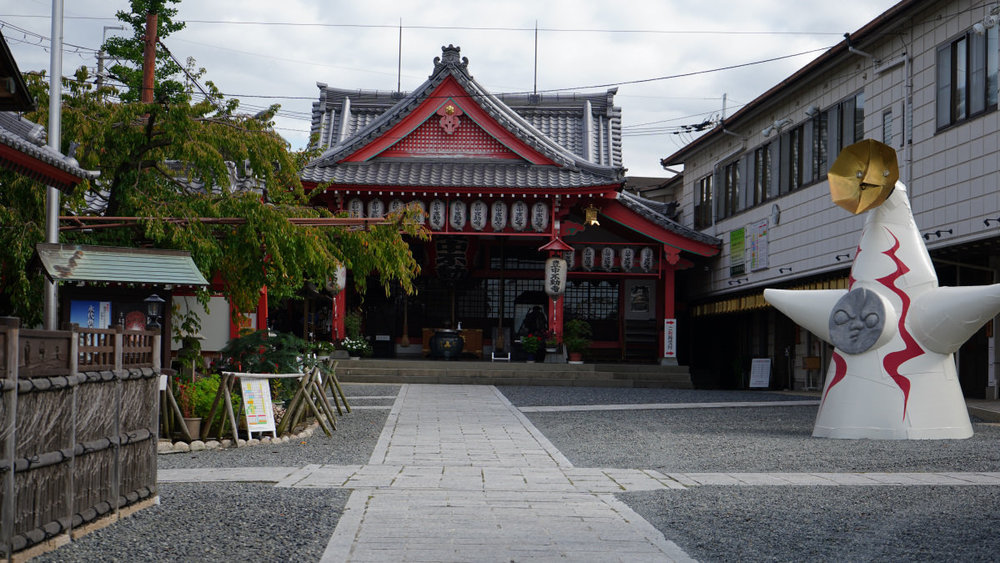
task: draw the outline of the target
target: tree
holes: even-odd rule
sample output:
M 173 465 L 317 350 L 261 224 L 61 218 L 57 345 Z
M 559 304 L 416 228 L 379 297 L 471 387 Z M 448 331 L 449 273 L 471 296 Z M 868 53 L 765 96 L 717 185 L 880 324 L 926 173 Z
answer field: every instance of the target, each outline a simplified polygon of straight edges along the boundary
M 94 183 L 84 183 L 62 200 L 67 213 L 86 216 L 101 208 L 104 215 L 138 217 L 138 230 L 123 228 L 63 233 L 64 242 L 126 246 L 146 245 L 190 251 L 197 266 L 208 279 L 218 273 L 224 278 L 224 293 L 237 310 L 252 311 L 264 286 L 275 299 L 293 297 L 307 279 L 321 281 L 334 276 L 339 262 L 349 269 L 362 292 L 369 275 L 376 274 L 387 293 L 394 281 L 409 293 L 419 269 L 403 236 L 427 237 L 408 210 L 393 223 L 362 230 L 294 225 L 287 219 L 333 216 L 325 208 L 311 206 L 298 177 L 302 167 L 315 154 L 291 151 L 289 145 L 274 132 L 272 119 L 279 106 L 253 115 L 238 113 L 239 101 L 225 99 L 211 82 L 207 82 L 208 98 L 195 103 L 183 90 L 150 104 L 111 100 L 92 86 L 85 68 L 79 69 L 74 80 L 66 80 L 62 108 L 63 153 L 67 152 L 71 141 L 80 144 L 74 153 L 83 168 L 100 170 L 102 176 Z M 6 174 L 0 192 L 0 244 L 0 273 L 3 277 L 0 305 L 32 325 L 40 319 L 41 286 L 27 270 L 36 243 L 44 239 L 44 188 L 36 183 Z M 25 77 L 40 109 L 25 116 L 38 124 L 48 122 L 48 93 L 43 72 Z M 222 225 L 204 223 L 199 218 L 241 218 L 243 223 Z M 133 7 L 154 2 L 133 0 Z

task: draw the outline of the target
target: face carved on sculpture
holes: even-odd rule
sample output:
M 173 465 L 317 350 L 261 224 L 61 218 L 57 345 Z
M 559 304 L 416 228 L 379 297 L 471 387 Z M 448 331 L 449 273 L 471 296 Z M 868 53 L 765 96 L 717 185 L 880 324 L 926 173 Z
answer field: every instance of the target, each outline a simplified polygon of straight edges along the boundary
M 885 312 L 883 303 L 876 293 L 863 287 L 852 290 L 838 300 L 831 313 L 829 326 L 832 343 L 840 350 L 849 354 L 859 354 L 868 350 L 877 342 L 883 331 L 885 324 Z

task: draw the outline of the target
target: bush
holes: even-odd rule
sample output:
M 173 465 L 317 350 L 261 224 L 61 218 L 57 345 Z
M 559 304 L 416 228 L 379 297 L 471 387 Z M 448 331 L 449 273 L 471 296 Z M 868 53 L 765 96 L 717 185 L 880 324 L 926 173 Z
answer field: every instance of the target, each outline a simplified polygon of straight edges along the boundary
M 591 326 L 588 322 L 581 319 L 574 319 L 567 322 L 564 327 L 564 335 L 563 339 L 568 352 L 575 353 L 582 353 L 588 349 L 591 342 L 590 338 L 592 334 Z

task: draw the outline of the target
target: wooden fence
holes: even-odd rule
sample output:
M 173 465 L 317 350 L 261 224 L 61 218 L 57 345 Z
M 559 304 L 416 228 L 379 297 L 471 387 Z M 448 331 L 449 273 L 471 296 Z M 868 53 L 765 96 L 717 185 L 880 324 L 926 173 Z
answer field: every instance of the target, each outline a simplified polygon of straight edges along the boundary
M 94 521 L 117 518 L 123 509 L 134 510 L 156 496 L 156 452 L 160 365 L 160 335 L 154 332 L 71 328 L 63 331 L 22 330 L 16 318 L 0 318 L 0 550 L 10 559 L 13 554 L 52 540 L 74 535 Z

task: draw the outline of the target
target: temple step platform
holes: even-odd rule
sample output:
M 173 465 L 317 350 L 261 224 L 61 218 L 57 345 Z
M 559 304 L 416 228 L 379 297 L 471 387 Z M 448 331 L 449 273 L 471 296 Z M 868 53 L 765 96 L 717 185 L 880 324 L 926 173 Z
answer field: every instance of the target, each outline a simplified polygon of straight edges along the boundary
M 411 359 L 364 359 L 357 360 L 339 360 L 337 375 L 341 382 L 368 383 L 415 383 L 505 385 L 524 385 L 665 388 L 693 389 L 688 366 L 671 366 L 631 364 L 567 364 L 454 360 L 450 361 Z

